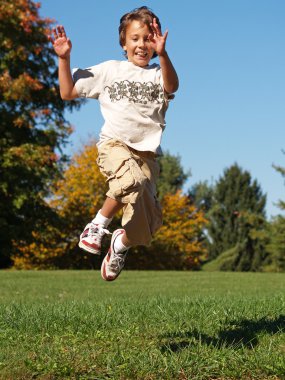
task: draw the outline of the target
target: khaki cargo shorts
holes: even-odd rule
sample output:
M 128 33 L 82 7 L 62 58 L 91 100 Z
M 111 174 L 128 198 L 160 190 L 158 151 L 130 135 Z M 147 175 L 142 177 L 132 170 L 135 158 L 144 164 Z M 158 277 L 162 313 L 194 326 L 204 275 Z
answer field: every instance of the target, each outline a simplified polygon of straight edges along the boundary
M 111 198 L 126 205 L 123 208 L 122 226 L 126 231 L 127 236 L 132 245 L 149 245 L 154 234 L 162 224 L 162 214 L 161 207 L 156 194 L 156 184 L 159 174 L 159 165 L 153 152 L 142 152 L 134 150 L 118 140 L 109 140 L 98 146 L 98 156 L 97 163 L 102 173 L 107 179 L 109 185 L 109 189 L 106 195 Z

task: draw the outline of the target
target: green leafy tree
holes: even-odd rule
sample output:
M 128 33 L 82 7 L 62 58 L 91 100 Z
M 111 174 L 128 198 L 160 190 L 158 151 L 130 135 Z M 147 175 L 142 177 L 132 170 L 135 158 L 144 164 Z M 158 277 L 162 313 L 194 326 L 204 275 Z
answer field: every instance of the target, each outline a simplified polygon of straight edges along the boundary
M 181 159 L 179 155 L 175 156 L 170 154 L 169 152 L 165 152 L 164 155 L 159 157 L 160 171 L 160 176 L 157 183 L 157 187 L 158 193 L 160 200 L 167 194 L 175 194 L 178 190 L 182 188 L 185 182 L 191 173 L 187 172 L 184 172 L 183 168 L 181 164 Z
M 51 183 L 60 173 L 62 165 L 66 158 L 61 152 L 61 148 L 65 143 L 71 131 L 71 127 L 65 119 L 64 113 L 65 109 L 73 109 L 79 102 L 64 103 L 60 98 L 58 89 L 57 70 L 55 56 L 47 38 L 52 21 L 46 18 L 41 18 L 38 12 L 39 4 L 29 0 L 0 0 L 0 7 L 0 121 L 0 228 L 1 232 L 0 239 L 0 267 L 5 267 L 11 264 L 10 258 L 19 236 L 24 241 L 29 242 L 32 238 L 32 232 L 41 228 L 41 223 L 48 218 L 55 217 L 45 200 L 49 193 L 49 187 Z
M 57 220 L 53 221 L 50 219 L 43 225 L 41 231 L 33 231 L 33 240 L 29 245 L 24 241 L 18 240 L 18 252 L 13 257 L 14 266 L 19 269 L 44 268 L 89 268 L 95 265 L 99 266 L 99 259 L 94 255 L 90 255 L 79 249 L 78 244 L 79 237 L 85 225 L 92 219 L 103 204 L 107 190 L 107 185 L 106 180 L 100 172 L 96 160 L 98 152 L 95 140 L 91 141 L 83 147 L 83 149 L 74 155 L 66 167 L 62 176 L 59 180 L 54 182 L 52 189 L 52 196 L 49 202 L 51 208 L 57 216 Z M 109 244 L 109 239 L 105 239 L 105 244 L 102 250 L 107 250 L 107 244 Z M 115 222 L 119 223 L 116 217 Z
M 285 168 L 277 165 L 273 165 L 273 167 L 276 171 L 280 173 L 283 178 L 285 178 Z M 284 211 L 285 209 L 285 201 L 281 200 L 279 200 L 278 205 L 279 208 Z M 285 151 L 282 152 L 285 154 Z
M 201 209 L 207 214 L 210 210 L 212 206 L 213 202 L 213 194 L 214 190 L 213 186 L 209 185 L 207 181 L 200 181 L 192 186 L 188 193 L 189 197 L 193 202 L 196 206 L 197 208 Z
M 49 203 L 59 219 L 50 225 L 50 218 L 40 231 L 33 231 L 34 240 L 29 244 L 18 239 L 18 252 L 13 257 L 14 266 L 19 269 L 44 268 L 99 268 L 102 257 L 90 255 L 79 249 L 78 244 L 79 236 L 85 224 L 93 218 L 104 202 L 108 186 L 105 178 L 100 172 L 96 161 L 97 153 L 96 141 L 90 141 L 82 150 L 74 155 L 64 171 L 62 178 L 54 183 L 52 197 Z M 205 257 L 205 248 L 199 237 L 206 223 L 203 212 L 197 209 L 187 196 L 182 194 L 181 190 L 173 194 L 166 194 L 162 200 L 164 219 L 164 225 L 157 233 L 150 247 L 133 247 L 127 261 L 127 268 L 136 269 L 199 269 Z M 120 226 L 121 213 L 114 217 L 110 227 L 112 231 Z M 110 237 L 106 236 L 103 242 L 102 252 L 107 252 L 110 242 Z
M 269 241 L 268 247 L 269 255 L 266 263 L 265 270 L 270 271 L 285 271 L 285 217 L 282 215 L 277 215 L 272 221 L 269 227 L 270 243 Z M 280 166 L 272 165 L 284 178 L 285 176 L 285 168 Z M 285 202 L 281 200 L 278 203 L 279 208 L 283 211 L 285 210 Z
M 285 272 L 285 217 L 281 215 L 277 215 L 271 222 L 269 226 L 269 233 L 270 239 L 267 248 L 269 254 L 265 263 L 264 267 L 264 271 L 281 272 Z
M 193 185 L 189 190 L 188 195 L 191 202 L 196 206 L 197 210 L 204 212 L 205 219 L 209 222 L 209 215 L 213 202 L 213 196 L 214 190 L 213 186 L 209 185 L 207 181 L 201 181 Z M 200 230 L 199 242 L 202 242 L 206 252 L 208 253 L 210 249 L 210 244 L 209 242 L 207 229 L 206 227 Z M 208 255 L 205 256 L 205 262 L 208 258 Z M 206 224 L 209 225 L 209 223 Z
M 197 209 L 193 203 L 189 199 L 187 195 L 183 195 L 182 191 L 178 190 L 175 194 L 166 194 L 162 200 L 163 216 L 163 225 L 156 234 L 150 247 L 135 247 L 129 256 L 126 267 L 130 269 L 157 269 L 180 270 L 184 269 L 199 270 L 206 257 L 206 252 L 204 243 L 200 238 L 202 229 L 206 226 L 207 222 L 202 211 Z
M 207 266 L 215 269 L 248 271 L 251 270 L 260 270 L 264 261 L 267 256 L 266 248 L 267 236 L 265 232 L 266 228 L 265 210 L 266 196 L 263 195 L 260 187 L 256 180 L 252 181 L 250 173 L 241 169 L 236 163 L 229 168 L 225 170 L 223 175 L 216 184 L 214 188 L 212 206 L 208 214 L 209 222 L 207 233 L 210 244 L 210 259 L 217 259 Z

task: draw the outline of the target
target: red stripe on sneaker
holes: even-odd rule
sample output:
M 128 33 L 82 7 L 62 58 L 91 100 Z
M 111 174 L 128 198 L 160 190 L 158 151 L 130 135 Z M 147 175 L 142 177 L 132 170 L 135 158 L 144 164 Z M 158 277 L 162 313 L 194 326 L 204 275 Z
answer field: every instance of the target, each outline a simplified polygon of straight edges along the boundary
M 91 248 L 100 250 L 101 247 L 95 244 L 91 244 L 83 240 L 81 242 L 85 245 Z
M 106 271 L 106 266 L 104 262 L 103 264 L 103 270 L 102 272 L 104 280 L 108 281 L 112 281 L 116 279 L 116 277 L 107 276 Z
M 83 231 L 82 236 L 82 238 L 84 238 L 88 236 L 89 229 L 85 229 L 87 230 Z
M 110 248 L 106 256 L 106 261 L 109 262 L 111 255 L 111 250 Z

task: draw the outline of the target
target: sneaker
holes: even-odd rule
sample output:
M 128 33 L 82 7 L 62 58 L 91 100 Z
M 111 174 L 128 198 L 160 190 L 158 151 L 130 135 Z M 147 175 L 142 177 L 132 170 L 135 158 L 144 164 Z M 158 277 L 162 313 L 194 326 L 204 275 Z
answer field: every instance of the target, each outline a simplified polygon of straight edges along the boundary
M 111 234 L 110 232 L 101 225 L 90 223 L 88 223 L 84 229 L 84 230 L 80 236 L 79 247 L 88 252 L 93 254 L 100 255 L 101 251 L 101 243 L 102 239 L 105 234 Z
M 124 266 L 128 250 L 121 252 L 115 253 L 114 250 L 114 244 L 115 240 L 117 237 L 125 232 L 124 229 L 118 229 L 113 232 L 113 233 L 109 250 L 102 263 L 101 270 L 101 275 L 104 280 L 108 281 L 112 281 L 116 279 L 118 277 Z

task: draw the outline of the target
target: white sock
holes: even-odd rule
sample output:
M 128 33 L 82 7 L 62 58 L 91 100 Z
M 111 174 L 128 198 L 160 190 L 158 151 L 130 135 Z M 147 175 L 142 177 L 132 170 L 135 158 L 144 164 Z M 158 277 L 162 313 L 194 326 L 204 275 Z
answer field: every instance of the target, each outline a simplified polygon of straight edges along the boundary
M 115 253 L 117 253 L 126 251 L 129 247 L 125 246 L 122 242 L 122 236 L 124 235 L 120 235 L 115 239 L 114 244 L 114 249 Z
M 113 218 L 107 218 L 100 213 L 101 210 L 99 210 L 97 214 L 94 219 L 93 219 L 91 223 L 95 224 L 99 224 L 106 228 L 111 223 L 112 219 Z

